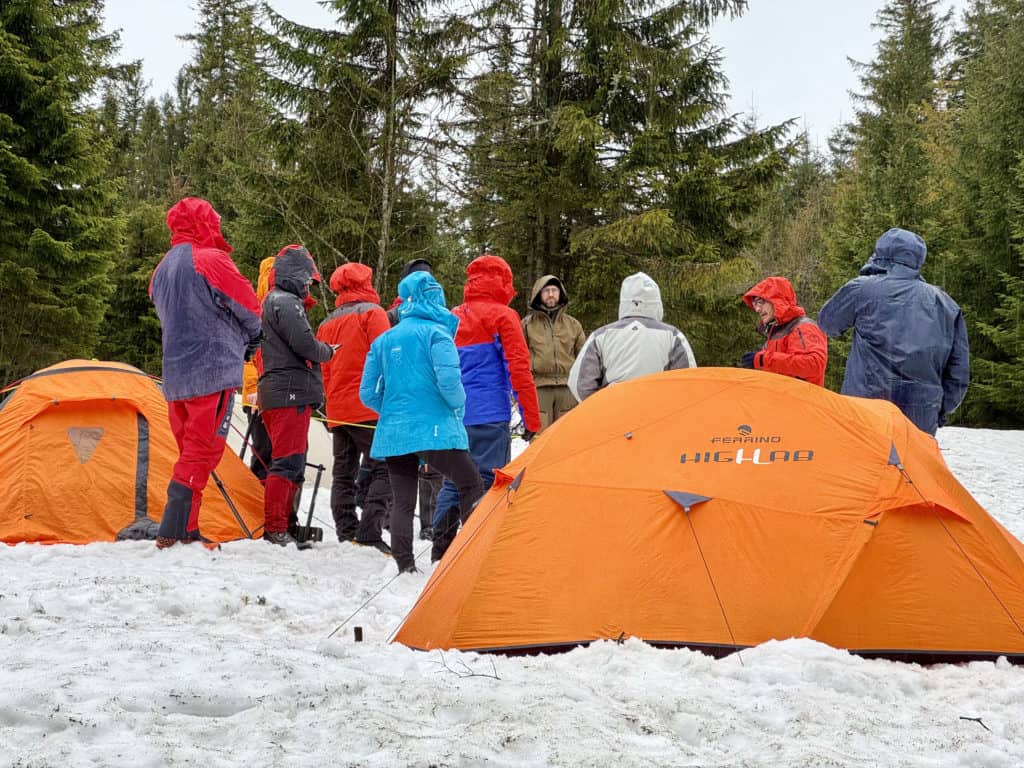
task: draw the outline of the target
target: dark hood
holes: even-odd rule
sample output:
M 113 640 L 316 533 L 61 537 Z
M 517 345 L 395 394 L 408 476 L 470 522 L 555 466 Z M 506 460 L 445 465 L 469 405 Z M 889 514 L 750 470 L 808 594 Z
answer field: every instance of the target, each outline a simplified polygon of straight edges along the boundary
M 563 283 L 557 276 L 551 275 L 544 275 L 534 283 L 529 304 L 530 308 L 535 310 L 547 312 L 548 308 L 543 305 L 540 300 L 540 294 L 545 287 L 552 285 L 557 286 L 561 294 L 556 308 L 562 308 L 568 305 L 568 295 Z
M 926 260 L 927 248 L 923 239 L 915 233 L 899 228 L 892 228 L 886 232 L 877 240 L 874 253 L 860 270 L 860 275 L 868 275 L 886 273 L 896 266 L 904 267 L 918 274 Z
M 302 246 L 292 244 L 284 247 L 276 256 L 273 269 L 273 288 L 283 290 L 305 300 L 308 296 L 307 284 L 312 278 L 312 282 L 320 282 L 320 276 L 315 264 L 307 249 Z

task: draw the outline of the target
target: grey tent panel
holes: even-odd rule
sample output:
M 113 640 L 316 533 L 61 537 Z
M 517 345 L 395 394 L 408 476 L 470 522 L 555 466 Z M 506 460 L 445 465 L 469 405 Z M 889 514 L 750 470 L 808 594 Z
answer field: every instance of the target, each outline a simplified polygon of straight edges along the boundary
M 888 464 L 892 466 L 900 467 L 902 466 L 902 462 L 899 455 L 894 443 L 891 443 Z
M 510 485 L 510 490 L 517 490 L 520 486 L 525 473 L 525 469 L 522 469 L 516 476 Z
M 663 490 L 664 493 L 683 508 L 685 512 L 689 513 L 690 509 L 694 506 L 711 500 L 711 497 L 681 491 Z

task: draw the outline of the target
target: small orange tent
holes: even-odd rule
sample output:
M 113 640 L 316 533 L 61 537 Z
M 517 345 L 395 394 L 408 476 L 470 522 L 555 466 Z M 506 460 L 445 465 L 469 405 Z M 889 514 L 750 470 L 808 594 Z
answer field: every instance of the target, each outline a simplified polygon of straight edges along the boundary
M 162 517 L 167 487 L 178 450 L 168 422 L 167 405 L 157 385 L 144 372 L 123 363 L 71 360 L 39 371 L 24 379 L 0 401 L 0 542 L 82 543 L 155 536 L 155 524 Z M 200 530 L 205 537 L 216 542 L 262 534 L 263 520 L 262 486 L 234 453 L 226 451 L 216 471 L 235 508 L 233 513 L 213 480 L 206 486 L 200 517 Z
M 1008 656 L 1024 662 L 1024 546 L 986 513 L 951 475 L 933 439 L 919 430 L 888 402 L 842 396 L 795 379 L 759 371 L 701 368 L 659 374 L 606 388 L 554 424 L 503 470 L 431 577 L 395 639 L 413 648 L 501 651 L 549 650 L 607 638 L 638 637 L 655 644 L 725 653 L 774 639 L 807 637 L 862 654 L 922 660 Z

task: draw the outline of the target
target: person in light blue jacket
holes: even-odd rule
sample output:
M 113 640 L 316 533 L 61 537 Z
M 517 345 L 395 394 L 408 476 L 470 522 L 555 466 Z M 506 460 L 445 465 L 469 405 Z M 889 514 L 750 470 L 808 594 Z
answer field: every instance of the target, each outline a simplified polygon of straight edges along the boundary
M 453 340 L 459 321 L 446 307 L 443 289 L 429 272 L 416 271 L 399 283 L 399 317 L 401 322 L 375 339 L 366 358 L 360 388 L 360 399 L 379 416 L 370 452 L 372 458 L 387 461 L 394 501 L 390 524 L 392 552 L 400 573 L 417 572 L 412 550 L 414 513 L 420 460 L 435 468 L 454 483 L 459 490 L 460 516 L 464 523 L 482 493 L 482 481 L 468 450 L 468 437 L 462 420 L 466 399 L 461 379 L 459 357 Z
M 913 232 L 893 227 L 877 240 L 875 251 L 857 277 L 844 284 L 819 312 L 818 325 L 829 337 L 841 336 L 851 326 L 855 331 L 842 387 L 843 394 L 888 400 L 898 406 L 919 429 L 933 435 L 963 400 L 969 384 L 969 347 L 964 317 L 957 303 L 942 290 L 924 281 L 920 274 L 927 250 L 924 240 Z

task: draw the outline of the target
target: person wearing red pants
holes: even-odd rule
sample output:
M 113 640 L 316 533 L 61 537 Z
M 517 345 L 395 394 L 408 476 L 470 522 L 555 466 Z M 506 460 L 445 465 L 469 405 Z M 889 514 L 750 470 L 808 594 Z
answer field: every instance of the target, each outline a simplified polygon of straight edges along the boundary
M 262 306 L 263 341 L 261 347 L 263 370 L 257 385 L 258 405 L 270 438 L 272 457 L 265 484 L 265 523 L 263 539 L 282 546 L 294 543 L 301 548 L 309 548 L 309 541 L 300 545 L 288 532 L 288 520 L 295 498 L 301 489 L 300 482 L 305 466 L 309 425 L 312 411 L 323 404 L 324 396 L 320 364 L 333 358 L 334 347 L 317 340 L 305 312 L 316 303 L 309 295 L 310 284 L 321 279 L 309 252 L 302 246 L 288 245 L 278 253 L 273 266 L 272 290 L 267 294 Z
M 207 200 L 186 197 L 169 210 L 166 221 L 171 233 L 171 248 L 155 269 L 148 288 L 161 323 L 163 360 L 163 393 L 168 402 L 169 420 L 179 451 L 167 492 L 167 501 L 157 534 L 157 548 L 201 540 L 199 523 L 202 494 L 211 473 L 223 455 L 235 390 L 242 386 L 243 360 L 252 356 L 260 340 L 259 306 L 251 284 L 238 270 L 230 256 L 232 250 L 221 234 L 220 218 Z

